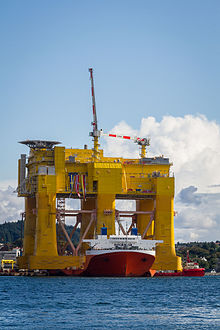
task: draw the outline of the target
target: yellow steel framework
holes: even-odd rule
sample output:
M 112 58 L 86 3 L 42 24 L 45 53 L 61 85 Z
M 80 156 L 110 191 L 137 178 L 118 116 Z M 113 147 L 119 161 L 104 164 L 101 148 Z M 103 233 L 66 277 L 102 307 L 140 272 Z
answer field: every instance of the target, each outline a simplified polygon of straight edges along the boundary
M 168 159 L 163 157 L 145 158 L 145 149 L 142 147 L 142 157 L 138 159 L 126 159 L 115 157 L 104 157 L 103 150 L 99 150 L 98 138 L 94 137 L 94 149 L 68 149 L 60 146 L 56 146 L 57 142 L 41 141 L 24 141 L 30 148 L 30 153 L 26 164 L 24 154 L 19 161 L 18 190 L 18 196 L 25 197 L 24 251 L 18 262 L 20 269 L 63 269 L 69 267 L 76 268 L 83 268 L 86 260 L 85 255 L 86 244 L 82 244 L 75 254 L 76 248 L 72 247 L 74 253 L 70 256 L 58 254 L 56 231 L 56 198 L 73 198 L 81 200 L 81 209 L 77 214 L 77 224 L 81 223 L 81 238 L 93 238 L 100 233 L 103 223 L 108 229 L 108 235 L 115 234 L 115 223 L 123 214 L 115 208 L 115 199 L 136 200 L 136 211 L 130 213 L 132 220 L 132 225 L 136 225 L 143 238 L 150 239 L 163 240 L 163 243 L 159 244 L 156 250 L 156 258 L 153 268 L 157 270 L 175 270 L 179 271 L 182 269 L 181 258 L 176 256 L 174 241 L 174 211 L 173 207 L 174 193 L 174 177 L 170 176 L 170 163 Z
M 19 267 L 26 269 L 62 269 L 70 267 L 77 269 L 83 268 L 86 262 L 85 252 L 87 245 L 82 242 L 84 238 L 93 238 L 100 233 L 103 226 L 107 227 L 108 235 L 115 234 L 115 221 L 117 221 L 120 230 L 124 233 L 131 231 L 132 226 L 136 226 L 143 239 L 154 239 L 164 241 L 156 248 L 156 259 L 153 266 L 154 270 L 182 270 L 181 259 L 175 255 L 174 234 L 174 211 L 173 207 L 174 191 L 174 177 L 170 176 L 170 160 L 162 157 L 146 158 L 146 148 L 149 144 L 149 139 L 110 134 L 103 134 L 102 130 L 98 129 L 92 68 L 90 68 L 91 89 L 93 112 L 93 130 L 90 134 L 93 138 L 93 149 L 68 149 L 58 146 L 59 142 L 31 140 L 21 142 L 30 147 L 28 162 L 26 164 L 26 155 L 21 155 L 18 166 L 18 196 L 25 197 L 24 251 L 23 256 L 18 259 Z M 141 159 L 126 159 L 115 157 L 105 157 L 99 147 L 99 139 L 101 135 L 130 139 L 141 146 Z M 64 222 L 66 213 L 76 217 L 76 224 L 72 233 L 76 230 L 77 226 L 81 223 L 80 242 L 76 248 L 72 243 L 71 238 L 66 232 Z M 56 209 L 56 200 L 59 199 L 65 205 L 65 198 L 71 198 L 81 199 L 81 210 L 68 212 L 64 210 Z M 115 199 L 136 200 L 136 211 L 123 213 L 115 209 Z M 56 218 L 68 242 L 57 248 Z M 124 216 L 132 216 L 132 221 L 129 230 L 125 232 L 119 218 Z M 67 244 L 71 246 L 72 256 L 63 255 Z

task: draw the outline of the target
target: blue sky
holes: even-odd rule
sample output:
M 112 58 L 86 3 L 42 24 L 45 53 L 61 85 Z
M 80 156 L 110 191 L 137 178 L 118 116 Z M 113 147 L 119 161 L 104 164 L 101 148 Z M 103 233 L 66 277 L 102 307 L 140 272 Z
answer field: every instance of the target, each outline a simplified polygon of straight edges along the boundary
M 28 148 L 16 142 L 26 139 L 47 139 L 60 141 L 67 147 L 81 148 L 86 143 L 91 146 L 92 142 L 88 134 L 91 129 L 92 114 L 90 84 L 88 68 L 94 67 L 95 88 L 99 127 L 106 132 L 111 131 L 133 135 L 151 136 L 150 155 L 163 154 L 173 160 L 176 179 L 176 191 L 175 208 L 178 212 L 175 222 L 175 238 L 180 241 L 201 240 L 218 240 L 220 233 L 220 174 L 219 170 L 220 156 L 220 64 L 220 1 L 190 0 L 179 1 L 173 0 L 121 0 L 101 1 L 39 0 L 35 1 L 25 0 L 0 0 L 0 133 L 1 145 L 0 160 L 1 164 L 0 179 L 0 222 L 17 220 L 24 207 L 22 199 L 17 198 L 13 191 L 16 187 L 17 171 L 17 161 L 21 153 L 28 153 Z M 122 141 L 104 140 L 100 141 L 108 155 L 116 154 L 126 157 L 138 157 L 138 146 Z
M 17 175 L 17 159 L 20 153 L 27 152 L 26 148 L 17 144 L 17 141 L 25 139 L 47 139 L 60 140 L 65 146 L 80 147 L 91 141 L 88 135 L 92 118 L 91 111 L 90 85 L 88 67 L 94 67 L 96 97 L 99 125 L 107 132 L 122 119 L 135 129 L 139 127 L 142 118 L 151 115 L 160 121 L 164 115 L 180 116 L 201 113 L 206 115 L 208 119 L 220 122 L 219 106 L 220 102 L 220 68 L 219 64 L 220 50 L 219 36 L 220 30 L 220 1 L 168 1 L 128 1 L 69 1 L 43 0 L 33 1 L 17 0 L 11 1 L 1 0 L 0 5 L 0 108 L 1 114 L 0 131 L 2 144 L 0 180 L 14 179 Z

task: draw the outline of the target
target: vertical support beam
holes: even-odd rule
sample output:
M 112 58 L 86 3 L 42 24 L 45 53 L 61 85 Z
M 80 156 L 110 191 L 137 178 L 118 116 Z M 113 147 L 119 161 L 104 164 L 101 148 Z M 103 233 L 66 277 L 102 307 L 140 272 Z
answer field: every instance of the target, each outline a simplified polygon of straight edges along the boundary
M 94 136 L 93 140 L 94 144 L 93 149 L 93 158 L 96 163 L 97 160 L 98 162 L 100 157 L 99 154 L 99 148 L 100 144 L 99 146 L 98 136 Z
M 146 145 L 142 144 L 141 147 L 141 158 L 145 158 L 146 156 Z
M 24 223 L 24 228 L 23 253 L 24 256 L 31 255 L 35 254 L 34 253 L 35 240 L 36 228 L 36 198 L 34 197 L 26 197 L 25 200 L 25 207 L 26 215 Z
M 142 235 L 142 239 L 146 236 L 146 232 L 147 233 L 149 229 L 152 224 L 152 222 L 155 216 L 155 212 L 151 212 L 153 213 L 151 214 L 149 224 L 148 222 L 147 226 Z M 149 235 L 145 238 L 149 238 L 150 237 L 151 238 L 155 235 Z
M 153 221 L 145 233 L 146 225 L 150 222 L 151 218 L 151 214 L 138 214 L 137 217 L 137 225 L 138 231 L 143 237 L 144 231 L 145 232 L 144 238 L 147 236 L 149 236 L 153 235 L 154 229 L 154 225 Z M 138 200 L 136 203 L 136 209 L 137 211 L 152 212 L 154 211 L 154 200 L 152 199 L 146 199 L 144 200 Z
M 156 250 L 156 259 L 154 263 L 153 268 L 157 270 L 182 270 L 181 258 L 176 256 L 175 250 L 174 235 L 174 178 L 169 178 L 159 177 L 155 179 L 156 193 L 156 202 L 155 235 L 155 240 L 163 240 L 163 244 L 159 244 Z
M 91 214 L 87 214 L 83 213 L 79 216 L 81 216 L 81 222 L 80 239 L 82 238 L 87 228 L 91 218 Z M 81 209 L 84 210 L 92 210 L 96 209 L 96 199 L 94 198 L 88 198 L 85 200 L 81 200 Z M 87 239 L 93 239 L 95 235 L 95 221 L 94 221 L 89 228 L 85 237 Z M 89 247 L 87 243 L 82 243 L 81 250 L 81 252 L 83 255 L 88 248 Z
M 38 175 L 38 192 L 36 195 L 37 219 L 36 224 L 35 251 L 34 255 L 39 256 L 58 256 L 57 250 L 56 227 L 56 196 L 55 189 L 56 179 L 54 174 L 49 176 L 45 175 Z
M 95 212 L 91 213 L 91 216 L 90 221 L 85 231 L 80 240 L 76 249 L 76 257 L 78 254 L 78 252 L 81 246 L 82 242 L 85 238 L 92 224 L 95 220 L 96 214 L 95 216 Z
M 97 222 L 96 233 L 99 234 L 101 233 L 101 229 L 104 225 L 106 226 L 108 231 L 107 230 L 108 235 L 115 235 L 115 195 L 113 194 L 109 194 L 99 193 L 97 197 Z
M 56 191 L 57 193 L 66 191 L 65 190 L 65 147 L 55 147 L 54 150 L 54 160 L 55 164 L 56 180 Z
M 58 222 L 57 235 L 57 246 L 59 255 L 62 255 L 63 250 L 66 251 L 63 248 L 65 244 L 65 239 L 64 237 L 65 235 L 61 226 L 60 222 Z M 65 198 L 57 198 L 57 209 L 59 213 L 59 218 L 61 222 L 64 226 L 65 228 L 65 213 L 64 215 L 65 209 Z
M 18 162 L 18 193 L 20 194 L 25 193 L 25 186 L 26 170 L 26 154 L 21 154 L 21 157 Z
M 96 199 L 94 198 L 88 198 L 85 200 L 81 200 L 81 210 L 92 210 L 96 209 Z M 81 220 L 82 220 L 81 224 L 81 228 L 80 235 L 81 237 L 83 235 L 85 231 L 88 226 L 89 222 L 90 222 L 91 214 L 87 213 L 82 213 L 81 216 Z M 85 238 L 88 239 L 93 239 L 94 237 L 95 227 L 95 223 L 93 223 L 90 227 Z
M 64 234 L 72 250 L 74 256 L 75 254 L 76 256 L 76 250 L 66 230 L 64 224 L 61 219 L 60 213 L 58 211 L 57 216 L 57 218 L 58 222 L 61 227 Z

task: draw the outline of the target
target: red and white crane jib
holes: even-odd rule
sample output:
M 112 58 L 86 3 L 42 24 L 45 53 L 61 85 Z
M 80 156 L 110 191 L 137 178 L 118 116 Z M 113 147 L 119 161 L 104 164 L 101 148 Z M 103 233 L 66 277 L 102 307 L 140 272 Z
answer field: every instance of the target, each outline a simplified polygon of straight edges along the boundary
M 118 134 L 116 134 L 104 133 L 101 129 L 100 134 L 102 136 L 107 136 L 116 138 L 120 138 L 128 140 L 131 140 L 140 145 L 149 146 L 150 144 L 150 139 L 148 138 L 144 138 L 134 137 Z

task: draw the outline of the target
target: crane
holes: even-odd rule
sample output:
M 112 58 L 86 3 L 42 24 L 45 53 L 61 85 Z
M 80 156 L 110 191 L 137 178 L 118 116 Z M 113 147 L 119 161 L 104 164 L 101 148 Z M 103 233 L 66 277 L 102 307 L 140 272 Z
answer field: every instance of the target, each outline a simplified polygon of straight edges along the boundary
M 116 138 L 120 138 L 128 140 L 133 140 L 135 144 L 136 143 L 141 146 L 141 158 L 144 158 L 146 155 L 146 146 L 150 146 L 150 139 L 148 138 L 133 137 L 124 135 L 116 134 L 104 133 L 101 128 L 101 130 L 98 129 L 98 125 L 96 109 L 95 96 L 94 90 L 93 69 L 89 68 L 91 84 L 92 103 L 93 113 L 93 122 L 92 120 L 93 131 L 88 134 L 93 137 L 94 145 L 93 149 L 94 153 L 94 158 L 96 161 L 99 157 L 99 151 L 98 149 L 99 145 L 98 140 L 100 136 L 107 136 Z
M 89 135 L 93 137 L 94 145 L 93 149 L 94 153 L 94 157 L 96 161 L 99 157 L 99 152 L 98 148 L 99 146 L 98 139 L 100 136 L 100 132 L 98 129 L 98 124 L 96 110 L 95 96 L 94 89 L 93 71 L 93 69 L 91 68 L 89 68 L 91 83 L 92 104 L 93 112 L 93 120 L 92 122 L 93 130 Z
M 135 142 L 133 143 L 136 143 L 141 146 L 141 158 L 144 158 L 146 155 L 146 146 L 149 146 L 150 144 L 150 139 L 148 138 L 133 137 L 119 134 L 104 133 L 101 129 L 100 134 L 100 136 L 106 136 L 116 138 L 121 138 L 127 140 L 131 140 Z

